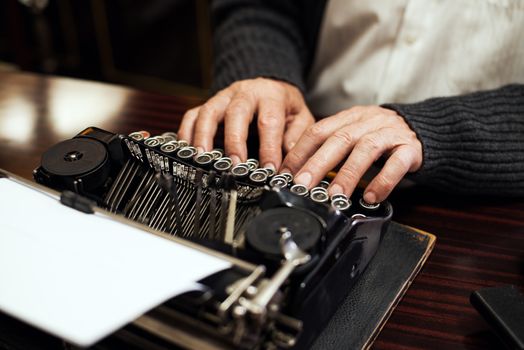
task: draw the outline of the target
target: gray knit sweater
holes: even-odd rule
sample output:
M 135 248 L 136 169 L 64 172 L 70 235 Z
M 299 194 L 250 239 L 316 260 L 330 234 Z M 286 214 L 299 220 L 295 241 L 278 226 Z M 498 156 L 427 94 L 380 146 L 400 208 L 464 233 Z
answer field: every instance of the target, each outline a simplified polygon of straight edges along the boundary
M 402 116 L 416 133 L 423 146 L 424 160 L 422 167 L 412 177 L 416 182 L 454 193 L 511 196 L 524 197 L 524 84 L 515 84 L 488 91 L 483 91 L 461 96 L 434 98 L 412 104 L 385 104 L 384 107 L 392 109 Z M 267 77 L 290 82 L 305 91 L 305 78 L 311 65 L 326 0 L 215 0 L 212 7 L 215 35 L 215 89 L 220 89 L 238 80 L 259 77 Z

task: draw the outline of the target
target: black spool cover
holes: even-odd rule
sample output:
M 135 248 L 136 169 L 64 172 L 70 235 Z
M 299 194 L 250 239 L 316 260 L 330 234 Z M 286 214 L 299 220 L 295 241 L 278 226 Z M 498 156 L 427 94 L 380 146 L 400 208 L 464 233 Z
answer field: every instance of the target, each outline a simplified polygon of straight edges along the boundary
M 322 227 L 318 219 L 313 215 L 306 211 L 294 208 L 284 207 L 280 207 L 266 210 L 251 221 L 247 229 L 246 238 L 250 246 L 260 252 L 275 256 L 283 256 L 280 247 L 281 228 L 284 227 L 290 232 L 295 243 L 304 251 L 309 252 L 316 247 L 322 233 Z
M 105 146 L 101 143 L 95 140 L 86 138 L 75 138 L 58 143 L 45 152 L 42 156 L 41 166 L 46 173 L 55 178 L 58 177 L 67 187 L 71 187 L 73 181 L 77 179 L 82 179 L 86 188 L 94 188 L 104 182 L 109 169 L 108 154 Z

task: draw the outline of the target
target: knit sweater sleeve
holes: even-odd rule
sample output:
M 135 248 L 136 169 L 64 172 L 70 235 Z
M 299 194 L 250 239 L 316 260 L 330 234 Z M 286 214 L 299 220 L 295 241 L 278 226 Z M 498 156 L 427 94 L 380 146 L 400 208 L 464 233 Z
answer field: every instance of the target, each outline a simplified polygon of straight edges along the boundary
M 300 16 L 300 1 L 284 0 L 215 0 L 212 5 L 212 14 L 214 34 L 214 74 L 213 91 L 219 90 L 238 80 L 260 77 L 274 78 L 292 83 L 303 91 L 305 87 L 304 76 L 306 49 L 298 20 Z
M 510 196 L 524 196 L 524 85 L 508 85 L 498 89 L 473 93 L 461 96 L 436 98 L 413 104 L 387 104 L 383 106 L 392 109 L 402 116 L 417 135 L 423 146 L 424 159 L 422 167 L 413 177 L 416 182 L 434 187 L 453 193 Z

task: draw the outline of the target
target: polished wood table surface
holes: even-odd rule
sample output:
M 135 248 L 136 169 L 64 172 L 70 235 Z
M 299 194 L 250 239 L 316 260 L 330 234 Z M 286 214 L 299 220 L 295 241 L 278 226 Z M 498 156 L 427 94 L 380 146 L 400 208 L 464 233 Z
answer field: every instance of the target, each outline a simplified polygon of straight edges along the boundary
M 373 346 L 378 349 L 432 348 L 437 349 L 471 349 L 500 348 L 501 344 L 469 303 L 470 292 L 483 287 L 513 284 L 524 290 L 524 199 L 510 200 L 487 198 L 464 198 L 416 188 L 395 193 L 390 199 L 395 209 L 394 220 L 436 234 L 437 241 L 434 251 L 385 326 Z M 0 73 L 0 168 L 30 179 L 43 151 L 58 141 L 70 138 L 88 126 L 95 126 L 119 133 L 127 133 L 138 130 L 148 130 L 154 134 L 176 129 L 185 110 L 202 102 L 198 98 L 152 94 L 106 84 L 20 73 Z

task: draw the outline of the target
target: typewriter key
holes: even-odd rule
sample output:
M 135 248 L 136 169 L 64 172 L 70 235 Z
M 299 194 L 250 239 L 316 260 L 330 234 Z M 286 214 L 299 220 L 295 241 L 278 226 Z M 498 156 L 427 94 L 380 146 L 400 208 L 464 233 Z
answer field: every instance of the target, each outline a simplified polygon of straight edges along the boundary
M 258 160 L 251 158 L 249 159 L 247 159 L 246 163 L 249 165 L 250 169 L 250 170 L 254 170 L 258 168 L 259 164 Z
M 292 182 L 294 178 L 292 174 L 285 172 L 283 173 L 280 174 L 280 175 L 285 177 L 287 182 L 287 183 L 291 183 Z
M 137 141 L 141 141 L 150 137 L 150 133 L 147 131 L 139 131 L 129 134 L 129 135 L 133 140 Z
M 314 201 L 320 203 L 324 203 L 328 201 L 329 199 L 327 192 L 316 190 L 318 191 L 312 192 L 311 191 L 310 198 Z
M 319 187 L 321 187 L 327 189 L 329 187 L 330 183 L 329 181 L 323 180 L 321 182 L 320 180 Z
M 261 169 L 257 169 L 250 174 L 250 177 L 249 177 L 252 182 L 256 184 L 262 184 L 266 182 L 268 177 L 267 173 L 263 170 Z
M 236 177 L 243 177 L 247 176 L 250 170 L 248 165 L 245 163 L 239 163 L 231 169 L 231 173 Z
M 281 257 L 280 239 L 284 228 L 291 233 L 292 237 L 296 244 L 304 251 L 310 251 L 317 245 L 322 233 L 322 226 L 316 217 L 307 211 L 294 208 L 280 207 L 266 210 L 254 218 L 250 223 L 246 231 L 246 239 L 250 246 L 263 253 Z
M 288 183 L 288 182 L 285 176 L 280 175 L 276 175 L 271 179 L 269 183 L 270 187 L 275 188 L 281 189 L 282 188 L 287 187 Z
M 178 144 L 180 148 L 187 147 L 189 146 L 189 143 L 185 140 L 178 140 Z
M 380 203 L 371 204 L 366 202 L 365 202 L 363 198 L 362 197 L 359 201 L 359 203 L 361 206 L 362 207 L 369 210 L 375 210 L 379 208 L 380 207 Z
M 350 217 L 353 219 L 360 219 L 367 218 L 367 216 L 363 214 L 357 213 L 355 214 L 354 214 Z
M 331 201 L 331 206 L 335 209 L 341 211 L 342 211 L 346 210 L 350 208 L 352 204 L 351 200 L 341 197 L 337 197 L 339 198 L 333 198 Z
M 165 143 L 165 139 L 163 137 L 159 136 L 155 136 L 147 139 L 144 142 L 144 144 L 150 147 L 155 147 L 161 145 L 162 145 Z
M 341 193 L 337 193 L 339 194 L 335 194 L 331 196 L 331 200 L 333 201 L 337 199 L 343 199 L 348 200 L 348 198 L 345 194 Z
M 228 157 L 222 157 L 215 162 L 213 166 L 218 171 L 227 171 L 231 168 L 232 164 L 232 160 Z
M 177 152 L 177 156 L 181 158 L 182 159 L 189 159 L 193 157 L 196 153 L 196 149 L 194 149 L 190 147 L 183 147 Z
M 298 195 L 303 196 L 307 196 L 308 194 L 308 190 L 306 186 L 299 184 L 294 184 L 290 189 L 291 192 Z
M 267 173 L 268 177 L 271 177 L 276 173 L 275 170 L 274 170 L 270 168 L 258 168 L 261 170 L 265 171 Z
M 176 141 L 169 141 L 161 146 L 160 150 L 166 153 L 171 153 L 178 149 L 178 145 Z
M 200 165 L 207 165 L 211 163 L 214 159 L 214 155 L 210 152 L 202 152 L 204 153 L 197 154 L 194 158 L 195 162 Z
M 213 154 L 214 160 L 218 160 L 218 159 L 223 157 L 224 151 L 221 149 L 218 148 L 214 149 L 210 152 Z
M 165 138 L 168 141 L 166 142 L 173 141 L 177 141 L 178 139 L 178 135 L 174 132 L 164 132 L 164 133 L 160 135 Z

